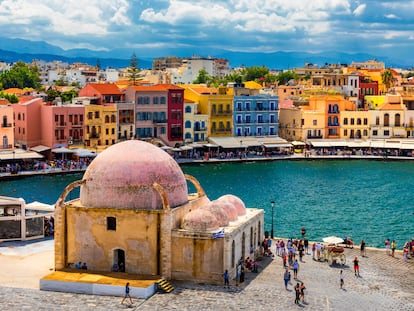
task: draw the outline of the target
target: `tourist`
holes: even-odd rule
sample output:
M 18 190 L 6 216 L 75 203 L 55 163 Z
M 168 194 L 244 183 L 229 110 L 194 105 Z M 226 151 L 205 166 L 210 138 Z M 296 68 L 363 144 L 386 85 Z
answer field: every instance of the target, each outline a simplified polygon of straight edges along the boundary
M 406 261 L 407 261 L 408 252 L 408 248 L 409 248 L 408 242 L 407 242 L 404 247 L 403 250 L 403 260 Z
M 111 270 L 113 272 L 119 272 L 119 267 L 117 263 L 114 263 Z
M 340 270 L 340 276 L 339 274 L 340 284 L 340 289 L 343 289 L 344 283 L 344 279 L 343 270 Z
M 305 236 L 304 241 L 304 245 L 305 253 L 308 254 L 309 254 L 308 251 L 309 246 L 309 242 L 307 238 Z
M 357 257 L 355 257 L 353 261 L 354 266 L 354 270 L 355 276 L 359 276 L 358 277 L 360 276 L 359 271 L 359 261 Z
M 320 261 L 321 255 L 322 246 L 319 242 L 316 244 L 317 260 Z
M 395 254 L 396 244 L 394 240 L 391 242 L 391 255 L 393 258 Z
M 360 246 L 360 250 L 362 258 L 363 257 L 365 257 L 366 253 L 365 244 L 364 240 L 362 240 Z
M 294 278 L 294 279 L 298 279 L 297 278 L 298 273 L 299 265 L 297 258 L 293 264 Z
M 304 246 L 302 241 L 303 240 L 299 241 L 298 250 L 299 254 L 299 258 L 302 263 L 302 259 L 304 255 Z
M 302 299 L 302 303 L 305 303 L 304 297 L 305 297 L 304 291 L 306 288 L 303 282 L 301 282 L 300 286 L 299 290 L 300 288 L 300 298 Z
M 224 284 L 225 289 L 226 287 L 229 288 L 229 278 L 228 271 L 227 268 L 223 274 Z
M 389 255 L 390 255 L 390 248 L 391 242 L 390 244 L 390 240 L 389 238 L 385 241 L 385 245 L 384 243 L 386 250 L 386 254 Z
M 286 269 L 284 273 L 283 279 L 284 278 L 285 289 L 288 290 L 288 284 L 290 280 L 290 273 L 288 269 Z
M 77 269 L 81 269 L 82 268 L 82 264 L 80 260 L 75 266 Z
M 285 249 L 284 251 L 283 249 L 282 254 L 283 268 L 287 268 L 287 255 Z
M 306 230 L 303 226 L 301 229 L 302 240 L 304 238 L 306 233 Z
M 312 259 L 315 260 L 316 245 L 316 243 L 313 243 L 312 246 Z
M 294 288 L 295 292 L 295 304 L 299 304 L 300 298 L 300 285 L 301 284 L 297 283 Z
M 130 289 L 129 284 L 131 283 L 127 282 L 125 288 L 125 293 L 124 297 L 121 302 L 122 305 L 126 299 L 129 298 L 130 300 L 130 304 L 133 305 L 133 303 L 132 299 L 130 295 Z
M 84 262 L 81 268 L 83 270 L 87 270 L 87 266 L 85 262 Z

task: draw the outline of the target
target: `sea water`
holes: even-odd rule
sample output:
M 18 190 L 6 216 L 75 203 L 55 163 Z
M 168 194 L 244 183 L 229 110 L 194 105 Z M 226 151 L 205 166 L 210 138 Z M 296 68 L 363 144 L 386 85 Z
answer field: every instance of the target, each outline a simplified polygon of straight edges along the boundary
M 414 183 L 414 162 L 395 162 L 354 160 L 352 161 L 281 161 L 246 163 L 228 163 L 197 165 L 182 165 L 183 171 L 197 178 L 209 198 L 213 200 L 225 194 L 233 194 L 241 198 L 248 207 L 262 208 L 265 212 L 265 230 L 270 232 L 272 228 L 272 214 L 274 235 L 278 237 L 301 237 L 300 228 L 305 226 L 307 239 L 321 241 L 324 237 L 333 235 L 341 237 L 349 236 L 358 245 L 363 238 L 368 246 L 383 247 L 386 238 L 395 239 L 398 249 L 402 248 L 404 242 L 414 237 L 414 194 L 412 190 Z M 0 182 L 0 195 L 24 198 L 27 203 L 37 201 L 54 204 L 66 186 L 71 182 L 82 178 L 81 174 L 54 176 L 38 176 L 15 180 Z M 68 199 L 79 197 L 79 187 L 68 195 Z M 189 192 L 196 191 L 189 183 Z M 276 202 L 272 211 L 271 201 Z

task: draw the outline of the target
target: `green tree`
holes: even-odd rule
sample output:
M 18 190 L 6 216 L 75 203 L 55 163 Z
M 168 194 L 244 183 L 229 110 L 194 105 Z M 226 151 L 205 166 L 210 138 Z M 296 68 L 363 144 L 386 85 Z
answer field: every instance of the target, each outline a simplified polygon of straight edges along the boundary
M 263 66 L 259 67 L 260 66 L 252 66 L 254 67 L 249 67 L 244 69 L 242 72 L 243 80 L 246 81 L 260 81 L 258 80 L 262 78 L 262 80 L 263 80 L 265 76 L 269 73 L 269 69 L 267 67 Z
M 40 89 L 40 81 L 39 74 L 37 66 L 30 65 L 20 61 L 15 63 L 10 70 L 0 74 L 0 83 L 4 89 L 13 88 L 21 88 L 19 89 L 29 88 Z
M 283 85 L 287 84 L 290 80 L 298 80 L 299 78 L 299 76 L 297 74 L 292 71 L 286 71 L 280 73 L 276 76 L 276 80 L 277 80 L 279 85 Z
M 130 64 L 129 69 L 128 67 L 129 80 L 129 84 L 134 86 L 137 85 L 137 81 L 139 81 L 140 80 L 139 75 L 140 71 L 138 67 L 138 61 L 137 57 L 135 53 L 133 53 L 131 57 Z
M 50 90 L 46 91 L 47 99 L 47 101 L 52 101 L 56 99 L 56 98 L 61 96 L 61 92 L 58 91 L 54 89 L 48 89 Z
M 61 93 L 61 96 L 62 102 L 71 102 L 73 98 L 78 96 L 78 92 L 77 91 L 73 89 L 74 90 L 72 90 L 65 92 Z
M 207 84 L 212 80 L 210 76 L 206 70 L 204 69 L 200 69 L 197 78 L 192 82 L 195 84 Z
M 394 81 L 394 77 L 391 71 L 389 70 L 384 70 L 381 75 L 383 84 L 386 86 L 387 91 L 392 85 L 393 87 Z
M 15 104 L 13 103 L 17 103 L 19 102 L 19 98 L 14 94 L 9 94 L 1 92 L 0 93 L 0 98 L 4 98 L 8 100 L 10 103 Z

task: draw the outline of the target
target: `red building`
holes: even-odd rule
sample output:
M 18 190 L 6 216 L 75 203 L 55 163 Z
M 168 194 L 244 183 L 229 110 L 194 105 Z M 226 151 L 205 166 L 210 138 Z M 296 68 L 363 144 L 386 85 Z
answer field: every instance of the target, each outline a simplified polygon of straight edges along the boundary
M 78 96 L 81 97 L 87 97 L 91 98 L 91 103 L 101 105 L 101 104 L 110 103 L 124 102 L 125 97 L 124 93 L 120 90 L 116 84 L 104 83 L 106 84 L 90 83 L 83 88 L 79 91 Z

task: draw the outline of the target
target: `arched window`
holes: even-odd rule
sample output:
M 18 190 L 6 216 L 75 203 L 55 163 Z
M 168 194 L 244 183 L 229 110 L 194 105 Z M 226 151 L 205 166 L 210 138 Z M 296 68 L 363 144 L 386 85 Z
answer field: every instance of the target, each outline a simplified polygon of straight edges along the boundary
M 185 124 L 185 128 L 191 128 L 191 121 L 186 121 Z
M 111 123 L 115 123 L 116 121 L 115 115 L 111 115 Z
M 186 106 L 185 111 L 185 113 L 191 113 L 191 109 L 192 111 L 191 106 Z
M 338 113 L 339 112 L 339 108 L 337 104 L 336 103 L 333 107 L 333 112 Z
M 338 117 L 335 116 L 334 119 L 334 125 L 339 125 L 338 121 Z
M 384 116 L 384 126 L 389 126 L 389 115 L 387 112 Z
M 244 260 L 246 256 L 245 255 L 245 234 L 244 231 L 242 235 L 241 246 L 241 255 Z
M 109 116 L 106 115 L 105 118 L 105 123 L 109 123 Z
M 401 119 L 400 114 L 396 114 L 395 117 L 395 126 L 400 126 L 401 122 Z
M 185 139 L 191 139 L 191 133 L 187 132 L 185 134 Z

